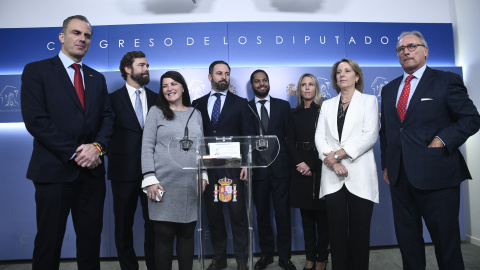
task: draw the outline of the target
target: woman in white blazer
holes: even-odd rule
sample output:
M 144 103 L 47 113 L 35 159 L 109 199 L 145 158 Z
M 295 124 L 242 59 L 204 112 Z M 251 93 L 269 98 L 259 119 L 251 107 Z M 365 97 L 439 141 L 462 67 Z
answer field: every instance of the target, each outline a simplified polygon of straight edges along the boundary
M 334 64 L 331 72 L 332 84 L 339 95 L 323 102 L 318 122 L 315 137 L 315 142 L 320 158 L 323 162 L 321 180 L 320 198 L 325 198 L 327 209 L 329 233 L 332 261 L 332 269 L 369 269 L 370 226 L 374 203 L 379 203 L 377 170 L 372 149 L 378 138 L 379 124 L 377 97 L 362 93 L 364 83 L 362 70 L 355 61 L 348 59 L 342 59 Z

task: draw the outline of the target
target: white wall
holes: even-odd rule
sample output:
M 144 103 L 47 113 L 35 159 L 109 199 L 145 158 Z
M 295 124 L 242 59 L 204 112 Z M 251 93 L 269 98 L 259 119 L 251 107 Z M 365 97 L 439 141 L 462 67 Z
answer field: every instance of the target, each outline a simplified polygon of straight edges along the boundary
M 85 0 L 77 2 L 69 0 L 45 0 L 37 2 L 30 0 L 0 0 L 0 28 L 39 27 L 45 27 L 60 26 L 62 21 L 69 15 L 78 14 L 85 15 L 95 25 L 159 23 L 248 21 L 336 21 L 359 22 L 404 22 L 451 23 L 451 18 L 449 4 L 450 0 L 404 0 L 400 1 L 378 0 L 196 0 L 196 4 L 191 0 Z
M 457 64 L 464 67 L 465 82 L 474 101 L 480 108 L 480 82 L 477 78 L 480 73 L 480 51 L 477 47 L 480 42 L 478 27 L 480 20 L 476 13 L 480 10 L 480 0 L 407 0 L 397 1 L 375 0 L 196 0 L 196 4 L 191 0 L 144 0 L 140 1 L 124 0 L 84 0 L 80 3 L 66 0 L 45 0 L 37 2 L 30 0 L 0 0 L 0 28 L 49 27 L 58 27 L 67 16 L 75 14 L 84 14 L 95 25 L 198 22 L 255 21 L 334 21 L 357 22 L 404 22 L 427 23 L 453 23 Z M 480 246 L 480 180 L 480 135 L 478 134 L 469 139 L 466 145 L 466 158 L 475 181 L 470 181 L 465 185 L 466 233 L 469 240 Z M 8 37 L 2 37 L 2 41 L 8 40 Z M 2 54 L 8 53 L 0 51 L 0 60 Z
M 480 74 L 480 51 L 477 46 L 480 44 L 480 36 L 478 30 L 480 23 L 480 19 L 477 14 L 480 9 L 480 1 L 476 0 L 451 0 L 455 4 L 451 6 L 456 10 L 456 21 L 454 21 L 455 49 L 456 65 L 463 67 L 465 84 L 469 90 L 469 94 L 479 108 L 480 106 L 480 81 L 477 76 Z M 465 222 L 466 238 L 467 240 L 480 246 L 480 180 L 480 150 L 480 132 L 468 139 L 466 146 L 466 157 L 468 165 L 473 177 L 477 181 L 469 181 L 464 187 Z

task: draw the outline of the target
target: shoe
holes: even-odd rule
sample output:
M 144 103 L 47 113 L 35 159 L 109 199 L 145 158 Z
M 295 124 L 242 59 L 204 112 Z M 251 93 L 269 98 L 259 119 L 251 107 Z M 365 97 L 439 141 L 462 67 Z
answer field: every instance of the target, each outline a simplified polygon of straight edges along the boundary
M 256 263 L 254 267 L 255 270 L 262 270 L 266 268 L 269 264 L 273 263 L 273 257 L 271 257 L 261 256 L 261 257 Z
M 221 260 L 217 260 L 213 259 L 212 262 L 207 269 L 208 270 L 218 270 L 225 269 L 227 266 L 227 260 L 225 259 Z
M 237 266 L 237 270 L 248 270 L 248 266 L 245 264 L 238 264 Z
M 284 269 L 287 270 L 296 270 L 296 268 L 294 264 L 292 263 L 290 259 L 288 260 L 279 260 L 279 266 Z

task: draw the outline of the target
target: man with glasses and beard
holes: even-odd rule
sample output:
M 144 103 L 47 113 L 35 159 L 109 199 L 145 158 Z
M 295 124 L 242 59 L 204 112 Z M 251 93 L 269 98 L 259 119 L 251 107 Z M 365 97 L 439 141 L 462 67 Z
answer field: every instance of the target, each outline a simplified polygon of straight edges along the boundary
M 226 256 L 227 234 L 223 212 L 224 203 L 229 208 L 230 221 L 232 230 L 234 253 L 237 264 L 237 269 L 242 270 L 247 270 L 248 250 L 248 226 L 245 197 L 245 185 L 243 181 L 247 179 L 247 172 L 246 168 L 242 169 L 218 169 L 208 170 L 210 182 L 205 188 L 204 195 L 206 210 L 208 219 L 212 245 L 214 250 L 214 258 L 207 270 L 217 270 L 227 268 L 227 263 Z M 198 99 L 193 101 L 192 106 L 196 106 L 202 115 L 205 136 L 241 136 L 245 134 L 242 126 L 244 114 L 243 110 L 246 106 L 247 100 L 236 95 L 228 91 L 230 84 L 230 67 L 226 62 L 218 60 L 214 62 L 210 65 L 208 79 L 210 80 L 212 90 L 206 95 Z M 220 201 L 214 202 L 214 184 L 220 185 L 218 181 L 225 177 L 232 180 L 232 185 L 236 184 L 237 192 L 237 201 L 222 202 Z
M 134 217 L 139 197 L 140 199 L 144 221 L 145 234 L 144 249 L 147 269 L 151 270 L 156 269 L 154 255 L 154 231 L 152 221 L 149 221 L 147 196 L 142 192 L 141 183 L 143 178 L 141 170 L 141 150 L 144 120 L 150 107 L 155 104 L 157 94 L 145 87 L 150 81 L 148 62 L 144 53 L 140 51 L 133 51 L 125 54 L 120 63 L 121 74 L 126 82 L 124 86 L 109 95 L 112 108 L 115 114 L 113 135 L 108 154 L 108 177 L 111 181 L 115 222 L 115 241 L 121 269 L 140 269 L 133 245 L 133 236 L 132 229 L 134 222 Z
M 273 263 L 273 255 L 275 248 L 275 241 L 277 244 L 277 249 L 279 257 L 279 266 L 287 270 L 296 270 L 295 266 L 291 261 L 291 235 L 290 202 L 291 168 L 286 145 L 286 138 L 291 110 L 289 102 L 269 96 L 270 87 L 269 82 L 269 77 L 265 71 L 260 69 L 255 71 L 251 74 L 250 81 L 250 86 L 256 97 L 247 103 L 259 117 L 254 116 L 252 111 L 248 110 L 251 115 L 245 118 L 248 122 L 260 118 L 261 124 L 264 130 L 263 134 L 268 135 L 275 135 L 278 137 L 280 150 L 278 155 L 274 162 L 267 168 L 253 169 L 252 175 L 253 179 L 252 185 L 253 193 L 253 199 L 256 207 L 259 242 L 261 253 L 261 257 L 255 265 L 255 270 L 261 270 L 266 268 L 268 264 Z M 275 239 L 270 218 L 270 197 L 272 197 L 277 233 L 276 242 Z M 260 125 L 256 124 L 244 125 L 248 128 L 247 135 L 260 135 Z

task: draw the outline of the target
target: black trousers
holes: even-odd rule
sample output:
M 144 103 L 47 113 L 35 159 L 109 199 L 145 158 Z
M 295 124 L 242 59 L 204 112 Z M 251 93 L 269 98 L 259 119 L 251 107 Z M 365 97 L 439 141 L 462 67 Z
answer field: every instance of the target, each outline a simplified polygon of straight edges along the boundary
M 113 207 L 115 219 L 115 242 L 121 270 L 134 270 L 139 269 L 138 262 L 133 243 L 134 239 L 132 230 L 134 223 L 134 219 L 138 201 L 140 199 L 142 209 L 142 213 L 144 221 L 144 251 L 147 269 L 151 270 L 155 269 L 154 246 L 154 233 L 153 222 L 149 219 L 148 210 L 148 198 L 141 188 L 141 182 L 137 181 L 125 182 L 115 181 L 111 181 L 112 192 L 113 196 Z
M 322 201 L 324 208 L 323 210 L 314 210 L 300 209 L 302 220 L 302 224 L 304 236 L 306 260 L 314 262 L 326 262 L 328 259 L 328 246 L 329 244 L 328 231 L 327 214 L 325 202 L 323 199 Z
M 435 247 L 435 253 L 439 269 L 465 269 L 461 252 L 460 233 L 458 217 L 459 217 L 460 197 L 460 186 L 445 189 L 433 190 L 420 190 L 413 187 L 407 177 L 402 163 L 401 165 L 399 176 L 395 185 L 390 187 L 396 236 L 402 256 L 403 265 L 403 269 L 425 269 L 426 264 L 423 231 L 422 217 L 429 232 Z
M 209 180 L 210 184 L 206 186 L 204 193 L 204 197 L 206 212 L 209 224 L 209 231 L 214 252 L 214 260 L 221 260 L 226 259 L 227 233 L 223 209 L 225 205 L 228 208 L 233 239 L 233 243 L 234 253 L 237 264 L 247 264 L 248 258 L 248 222 L 246 208 L 245 192 L 246 188 L 245 183 L 238 178 L 241 170 L 236 169 L 227 171 L 227 177 L 233 180 L 232 186 L 236 183 L 237 195 L 237 201 L 223 202 L 214 202 L 214 184 L 218 184 L 218 180 L 224 176 L 219 177 L 219 172 L 224 170 L 209 170 Z M 238 177 L 232 179 L 233 176 Z
M 82 169 L 81 173 L 75 181 L 67 183 L 38 183 L 34 182 L 35 190 L 37 229 L 34 245 L 32 270 L 59 269 L 60 258 L 62 245 L 66 228 L 67 219 L 71 210 L 73 224 L 75 229 L 76 237 L 77 260 L 78 270 L 91 269 L 100 269 L 100 252 L 101 234 L 103 226 L 103 213 L 106 188 L 104 176 L 96 178 L 86 169 Z
M 176 251 L 178 262 L 178 270 L 192 270 L 194 255 L 194 236 L 196 224 L 196 221 L 188 223 L 165 222 L 161 221 L 153 221 L 155 233 L 155 255 L 157 270 L 172 270 L 174 243 L 176 237 Z
M 339 191 L 325 196 L 327 208 L 329 235 L 331 249 L 332 267 L 333 270 L 368 270 L 369 266 L 370 227 L 374 204 L 373 202 L 359 197 L 353 194 L 344 186 Z
M 268 172 L 266 178 L 260 180 L 256 178 L 252 184 L 253 199 L 256 207 L 258 234 L 259 238 L 259 245 L 261 250 L 262 256 L 273 256 L 275 248 L 275 238 L 271 224 L 270 201 L 272 200 L 273 204 L 277 235 L 276 236 L 277 251 L 281 260 L 289 260 L 291 257 L 291 242 L 292 234 L 291 229 L 290 206 L 290 187 L 291 183 L 290 178 L 275 178 L 272 173 Z

